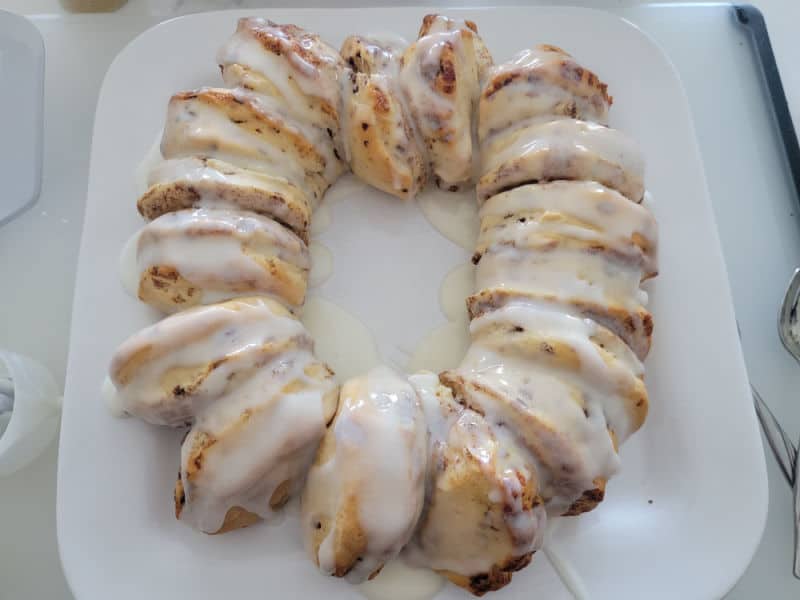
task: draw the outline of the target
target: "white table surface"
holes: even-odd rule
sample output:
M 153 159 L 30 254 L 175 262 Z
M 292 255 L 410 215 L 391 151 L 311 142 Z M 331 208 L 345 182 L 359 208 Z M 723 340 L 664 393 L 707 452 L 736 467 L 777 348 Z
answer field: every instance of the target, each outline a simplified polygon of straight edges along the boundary
M 46 365 L 63 385 L 75 270 L 88 171 L 89 148 L 97 92 L 109 62 L 130 39 L 156 21 L 186 11 L 186 4 L 211 8 L 265 5 L 269 2 L 227 0 L 191 2 L 176 0 L 131 0 L 121 11 L 109 16 L 65 16 L 57 0 L 0 0 L 0 8 L 33 17 L 45 39 L 46 51 L 44 172 L 40 201 L 20 218 L 0 229 L 0 346 L 34 357 Z M 746 170 L 749 165 L 737 164 L 735 149 L 725 144 L 750 138 L 750 129 L 763 125 L 764 115 L 744 123 L 696 123 L 730 278 L 750 376 L 793 437 L 800 435 L 800 405 L 791 394 L 800 387 L 800 370 L 780 348 L 774 325 L 783 282 L 800 260 L 800 230 L 795 202 L 786 193 L 785 174 L 778 165 L 758 164 L 760 179 L 746 188 L 724 176 L 731 170 Z M 0 482 L 0 600 L 71 598 L 59 564 L 55 530 L 55 485 L 57 442 L 28 468 Z M 792 538 L 790 493 L 769 454 L 770 510 L 764 537 L 749 569 L 728 597 L 735 600 L 800 598 L 800 583 L 790 575 Z M 756 3 L 764 13 L 795 122 L 800 124 L 800 74 L 793 61 L 800 49 L 795 25 L 800 21 L 800 3 L 790 0 L 765 0 Z M 702 83 L 702 72 L 682 72 L 694 113 L 707 114 L 713 102 L 725 103 L 725 94 L 744 94 L 742 81 L 732 78 L 729 87 L 715 95 L 691 93 Z M 635 3 L 607 0 L 567 2 L 618 11 Z M 691 56 L 672 56 L 678 66 L 691 63 Z M 444 5 L 478 5 L 487 3 L 466 1 L 440 3 Z M 727 197 L 737 201 L 736 211 L 725 207 Z M 376 0 L 362 4 L 393 5 L 399 2 Z M 764 102 L 750 91 L 749 102 Z M 731 493 L 736 493 L 737 482 L 731 482 Z M 736 515 L 731 515 L 731 526 L 736 527 Z M 765 156 L 776 148 L 763 148 Z M 755 199 L 744 203 L 742 195 Z M 764 111 L 753 104 L 754 113 Z

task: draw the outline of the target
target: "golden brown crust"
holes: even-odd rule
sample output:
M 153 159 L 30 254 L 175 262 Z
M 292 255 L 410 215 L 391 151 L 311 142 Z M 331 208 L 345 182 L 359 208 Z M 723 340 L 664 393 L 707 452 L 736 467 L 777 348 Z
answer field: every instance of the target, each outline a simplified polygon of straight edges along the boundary
M 429 14 L 424 16 L 421 26 L 418 33 L 418 39 L 436 30 L 442 30 L 451 31 L 459 28 L 467 31 L 471 34 L 473 46 L 477 63 L 479 79 L 483 79 L 488 70 L 493 65 L 493 59 L 487 47 L 478 33 L 478 28 L 475 22 L 468 20 L 461 21 L 437 14 Z
M 514 572 L 519 571 L 531 563 L 534 552 L 512 558 L 502 565 L 495 565 L 487 572 L 469 576 L 462 575 L 451 571 L 443 570 L 437 571 L 454 584 L 467 590 L 476 596 L 482 596 L 486 593 L 499 590 L 510 583 Z
M 563 516 L 576 516 L 592 510 L 597 507 L 604 498 L 606 483 L 606 479 L 598 478 L 593 481 L 596 486 L 594 489 L 585 491 L 571 506 L 567 511 L 563 513 Z
M 343 577 L 349 573 L 367 549 L 367 536 L 361 525 L 359 513 L 359 499 L 357 493 L 352 493 L 343 499 L 332 520 L 329 514 L 314 514 L 315 521 L 309 531 L 310 554 L 316 565 L 319 566 L 319 547 L 333 528 L 335 535 L 331 541 L 334 558 L 332 576 Z M 336 438 L 331 428 L 338 412 L 338 405 L 329 427 L 321 441 L 311 468 L 317 468 L 333 460 L 336 453 Z M 304 504 L 310 503 L 314 505 L 317 500 L 308 496 L 310 491 L 308 486 L 304 493 Z
M 187 280 L 174 267 L 166 265 L 156 265 L 149 268 L 140 275 L 138 294 L 139 299 L 157 309 L 169 313 L 201 304 L 202 291 Z
M 491 404 L 497 411 L 497 415 L 504 415 L 503 419 L 513 423 L 514 432 L 523 444 L 552 475 L 557 478 L 561 472 L 575 472 L 580 464 L 580 459 L 577 454 L 553 423 L 548 422 L 519 403 L 515 403 L 501 392 L 492 388 L 485 384 L 465 377 L 456 371 L 443 371 L 440 375 L 440 381 L 453 390 L 454 399 L 466 407 L 480 414 L 484 414 L 486 404 Z M 554 455 L 551 448 L 560 448 L 559 452 Z
M 348 113 L 346 128 L 342 133 L 349 151 L 350 164 L 354 174 L 367 183 L 385 192 L 403 199 L 413 198 L 424 185 L 426 177 L 424 157 L 418 147 L 408 119 L 399 100 L 386 85 L 385 78 L 372 77 L 363 73 L 352 73 L 350 77 L 351 94 L 347 96 L 345 109 Z
M 393 73 L 399 65 L 399 52 L 392 47 L 383 45 L 379 42 L 361 36 L 353 35 L 346 38 L 340 50 L 340 56 L 353 72 L 368 75 L 384 73 L 388 74 Z
M 442 31 L 452 31 L 454 35 L 436 41 L 437 57 L 432 59 L 427 49 L 429 38 L 424 37 L 408 47 L 401 58 L 401 79 L 404 83 L 404 91 L 418 131 L 428 150 L 428 156 L 439 187 L 455 189 L 471 179 L 473 152 L 471 130 L 473 107 L 479 93 L 478 64 L 474 43 L 477 37 L 470 29 L 446 24 Z M 421 92 L 417 85 L 440 98 L 443 102 L 429 102 L 427 94 Z
M 247 527 L 257 523 L 263 520 L 258 515 L 238 506 L 234 506 L 229 509 L 226 514 L 222 525 L 218 530 L 209 535 L 216 535 Z M 179 519 L 186 500 L 182 481 L 179 474 L 176 482 L 174 494 L 175 502 L 175 517 Z M 270 506 L 274 509 L 280 508 L 288 499 L 288 495 L 283 495 L 282 492 L 286 487 L 287 482 L 284 482 L 276 491 L 270 501 Z
M 165 313 L 172 313 L 202 304 L 204 291 L 203 286 L 194 284 L 182 276 L 178 270 L 170 265 L 153 265 L 141 273 L 137 295 L 140 300 Z M 228 285 L 227 290 L 231 297 L 246 295 L 273 293 L 275 297 L 292 309 L 301 306 L 305 299 L 307 273 L 276 257 L 253 257 L 269 275 L 272 285 L 270 289 L 261 289 L 253 280 L 243 279 L 239 282 Z
M 456 564 L 462 561 L 469 565 L 478 556 L 490 565 L 486 570 L 473 573 L 457 573 L 448 569 L 437 569 L 440 573 L 457 585 L 477 595 L 499 589 L 510 582 L 513 573 L 527 565 L 531 559 L 532 535 L 537 535 L 526 530 L 521 539 L 520 532 L 510 525 L 509 517 L 533 518 L 531 511 L 541 509 L 542 500 L 538 494 L 538 485 L 533 467 L 527 464 L 528 476 L 520 471 L 518 462 L 500 463 L 507 454 L 523 457 L 524 450 L 495 439 L 493 427 L 478 413 L 466 409 L 451 427 L 442 447 L 431 459 L 433 466 L 430 477 L 427 507 L 419 522 L 414 544 L 429 560 L 435 570 L 437 558 Z M 507 484 L 520 487 L 520 494 L 512 505 L 503 491 Z M 477 452 L 472 449 L 473 443 L 481 449 Z
M 501 393 L 481 383 L 467 379 L 455 371 L 445 371 L 440 374 L 441 383 L 452 389 L 454 398 L 468 408 L 482 414 L 484 409 L 482 397 L 496 408 L 513 429 L 520 440 L 537 459 L 540 465 L 550 473 L 554 481 L 580 496 L 567 510 L 566 514 L 579 514 L 593 509 L 602 499 L 605 486 L 605 479 L 597 478 L 592 481 L 596 487 L 590 490 L 572 489 L 576 485 L 570 481 L 570 476 L 580 468 L 580 460 L 576 452 L 572 452 L 569 443 L 553 425 L 542 420 L 537 415 L 527 411 L 517 402 L 512 402 Z M 616 439 L 612 431 L 608 433 L 614 445 Z M 560 448 L 560 452 L 553 454 L 553 448 Z

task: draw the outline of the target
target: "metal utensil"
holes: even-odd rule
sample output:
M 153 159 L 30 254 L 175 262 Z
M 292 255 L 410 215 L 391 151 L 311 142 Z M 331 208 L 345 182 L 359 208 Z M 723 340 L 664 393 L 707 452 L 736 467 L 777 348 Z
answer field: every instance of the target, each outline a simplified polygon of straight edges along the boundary
M 798 295 L 800 291 L 800 267 L 793 274 L 788 286 L 779 315 L 778 326 L 779 335 L 784 347 L 800 365 L 800 323 L 798 323 L 797 307 Z M 794 565 L 794 576 L 800 580 L 800 475 L 798 475 L 798 465 L 799 461 L 796 454 L 793 475 L 795 542 Z M 797 333 L 793 332 L 797 327 Z
M 790 487 L 794 488 L 796 459 L 798 450 L 778 421 L 755 387 L 751 386 L 756 412 L 765 436 L 786 480 Z

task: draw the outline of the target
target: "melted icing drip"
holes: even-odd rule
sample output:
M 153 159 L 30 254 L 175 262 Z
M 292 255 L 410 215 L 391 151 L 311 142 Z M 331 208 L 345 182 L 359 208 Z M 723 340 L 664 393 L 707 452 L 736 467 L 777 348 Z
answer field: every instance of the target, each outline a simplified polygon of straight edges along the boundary
M 433 188 L 424 191 L 417 198 L 419 207 L 431 225 L 445 237 L 461 247 L 471 251 L 474 247 L 479 232 L 478 208 L 474 198 L 474 191 L 471 189 L 458 192 L 448 192 Z
M 160 147 L 163 132 L 159 132 L 154 142 L 149 148 L 141 161 L 137 166 L 134 173 L 134 183 L 137 195 L 141 195 L 146 191 L 150 184 L 149 179 L 151 172 L 159 167 L 164 161 Z
M 319 206 L 315 211 L 311 222 L 310 233 L 312 238 L 320 236 L 323 233 L 329 228 L 332 222 L 332 214 L 329 197 L 325 199 L 327 200 Z
M 307 301 L 303 309 L 301 320 L 314 339 L 316 355 L 323 361 L 330 365 L 340 380 L 354 377 L 380 364 L 379 355 L 373 334 L 361 321 L 341 307 L 321 297 L 311 296 Z
M 385 564 L 378 576 L 358 586 L 358 591 L 370 600 L 429 600 L 435 597 L 445 584 L 445 579 L 430 569 L 410 566 L 403 559 L 399 558 Z
M 445 277 L 440 288 L 439 300 L 442 311 L 451 321 L 461 321 L 466 322 L 468 319 L 466 309 L 465 298 L 472 293 L 475 285 L 475 267 L 469 263 L 455 267 Z
M 121 284 L 126 292 L 133 297 L 138 298 L 138 292 L 140 272 L 137 263 L 137 251 L 141 229 L 132 235 L 125 243 L 121 252 L 119 260 L 119 272 Z
M 442 311 L 449 322 L 429 332 L 417 345 L 411 355 L 407 368 L 410 373 L 426 369 L 438 372 L 456 367 L 462 360 L 470 343 L 469 332 L 469 321 L 464 300 L 474 289 L 474 267 L 470 264 L 463 264 L 456 267 L 446 275 L 440 288 L 440 303 Z
M 330 250 L 320 242 L 316 241 L 312 241 L 309 246 L 309 250 L 311 255 L 311 270 L 309 275 L 308 284 L 311 287 L 317 287 L 321 285 L 331 277 L 333 273 L 333 256 Z
M 101 396 L 110 414 L 115 417 L 123 417 L 128 416 L 123 407 L 121 399 L 115 387 L 108 376 L 106 376 L 101 386 Z
M 408 361 L 407 369 L 411 372 L 427 369 L 438 371 L 454 368 L 461 362 L 470 344 L 470 340 L 467 321 L 457 321 L 444 324 L 432 330 L 418 343 Z

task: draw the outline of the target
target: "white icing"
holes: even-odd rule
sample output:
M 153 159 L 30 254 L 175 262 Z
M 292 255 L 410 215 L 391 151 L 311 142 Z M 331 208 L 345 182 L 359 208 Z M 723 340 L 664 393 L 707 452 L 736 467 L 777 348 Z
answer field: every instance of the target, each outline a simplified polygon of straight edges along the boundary
M 294 493 L 299 489 L 325 427 L 323 396 L 334 386 L 330 380 L 319 381 L 306 375 L 304 369 L 316 361 L 308 349 L 299 349 L 282 353 L 259 368 L 244 382 L 219 398 L 197 414 L 195 423 L 182 445 L 181 474 L 186 500 L 180 518 L 195 528 L 208 533 L 216 532 L 222 525 L 229 508 L 240 507 L 268 520 L 274 513 L 269 502 L 279 485 L 289 481 L 288 493 Z M 188 471 L 193 455 L 192 448 L 207 435 L 215 441 L 203 452 L 200 470 L 192 476 Z M 301 382 L 305 385 L 297 391 L 287 391 L 287 386 L 293 382 Z
M 311 266 L 308 247 L 296 235 L 271 219 L 253 213 L 218 209 L 195 209 L 167 213 L 146 225 L 139 235 L 137 255 L 137 272 L 142 273 L 154 266 L 172 266 L 184 278 L 201 290 L 203 303 L 250 294 L 272 294 L 289 308 L 298 305 L 282 294 L 287 284 L 277 279 L 266 263 L 269 259 L 278 259 L 307 274 Z
M 137 195 L 143 194 L 149 186 L 148 179 L 152 171 L 160 166 L 164 161 L 160 148 L 163 132 L 159 131 L 158 135 L 139 164 L 138 164 L 134 173 L 134 181 Z
M 323 130 L 294 119 L 284 111 L 283 106 L 273 99 L 239 90 L 215 89 L 203 89 L 196 92 L 199 96 L 212 93 L 223 95 L 230 107 L 245 103 L 255 112 L 268 117 L 281 128 L 281 132 L 270 137 L 249 130 L 232 121 L 225 106 L 212 106 L 196 97 L 183 98 L 175 97 L 170 101 L 161 148 L 164 158 L 181 158 L 196 155 L 221 159 L 241 167 L 271 174 L 278 174 L 298 186 L 303 186 L 308 177 L 321 174 L 329 185 L 341 174 L 342 165 L 335 157 L 332 141 Z M 313 145 L 317 155 L 304 157 L 293 148 L 291 136 L 300 136 Z M 304 166 L 300 159 L 311 161 Z M 269 128 L 272 124 L 264 123 L 262 127 Z
M 434 188 L 430 188 L 417 196 L 418 204 L 429 223 L 444 236 L 462 248 L 472 251 L 475 245 L 479 229 L 478 207 L 475 201 L 473 189 L 467 189 L 456 192 L 449 192 Z
M 468 457 L 478 462 L 480 471 L 489 485 L 488 497 L 484 500 L 465 494 L 463 500 L 464 504 L 477 503 L 483 508 L 490 502 L 495 511 L 500 507 L 506 531 L 501 533 L 495 528 L 497 535 L 507 536 L 512 545 L 511 556 L 521 556 L 540 548 L 547 516 L 542 505 L 525 508 L 522 494 L 524 481 L 531 481 L 533 463 L 526 451 L 519 447 L 503 429 L 471 410 L 451 411 L 446 398 L 438 397 L 441 415 L 439 422 L 444 424 L 445 434 L 441 441 L 437 440 L 431 445 L 429 480 L 430 489 L 428 500 L 435 507 L 437 495 L 451 493 L 447 487 L 439 487 L 439 475 L 450 469 L 459 469 L 459 463 Z M 486 537 L 495 535 L 481 530 L 487 526 L 485 522 L 461 521 L 459 515 L 440 512 L 426 518 L 425 523 L 404 552 L 410 563 L 471 576 L 488 573 L 497 561 L 505 561 L 509 556 L 492 556 L 483 546 L 488 544 Z M 432 381 L 418 378 L 417 386 L 429 391 Z M 425 411 L 434 421 L 434 408 Z M 441 434 L 431 433 L 431 439 L 437 438 Z
M 328 229 L 332 222 L 332 212 L 330 208 L 330 202 L 328 198 L 326 198 L 326 202 L 322 203 L 314 212 L 310 228 L 310 234 L 312 238 L 318 237 Z
M 502 243 L 520 243 L 532 237 L 541 230 L 587 241 L 597 241 L 622 253 L 641 252 L 632 242 L 635 236 L 643 237 L 649 248 L 642 254 L 644 271 L 651 273 L 657 272 L 657 225 L 651 213 L 643 206 L 632 202 L 617 192 L 598 183 L 589 181 L 555 181 L 550 183 L 525 185 L 491 197 L 481 206 L 479 214 L 482 221 L 482 229 L 478 242 L 479 248 L 491 242 Z M 573 224 L 553 219 L 561 214 L 578 222 Z
M 417 344 L 408 360 L 407 369 L 410 372 L 426 369 L 438 371 L 455 368 L 462 360 L 470 343 L 467 319 L 449 322 L 435 328 L 426 334 Z
M 335 439 L 335 449 L 330 461 L 314 466 L 309 473 L 303 506 L 305 526 L 314 531 L 316 520 L 327 518 L 331 526 L 319 548 L 317 558 L 322 572 L 334 573 L 338 565 L 336 540 L 349 534 L 338 530 L 343 521 L 336 516 L 345 508 L 344 503 L 355 497 L 358 504 L 356 523 L 349 523 L 367 537 L 366 549 L 348 572 L 347 577 L 350 582 L 361 582 L 387 561 L 393 559 L 405 545 L 412 534 L 423 505 L 427 442 L 427 432 L 419 399 L 409 383 L 386 367 L 378 367 L 364 376 L 346 381 L 341 388 L 339 410 L 331 431 Z M 324 494 L 327 501 L 321 507 L 318 503 Z
M 299 29 L 291 34 L 285 26 L 277 26 L 263 19 L 249 18 L 244 28 L 241 23 L 236 32 L 219 51 L 217 57 L 218 63 L 224 67 L 234 64 L 241 64 L 267 78 L 279 91 L 287 107 L 302 121 L 324 126 L 325 120 L 321 119 L 321 113 L 310 105 L 304 95 L 322 99 L 335 109 L 339 106 L 339 78 L 341 58 L 335 50 L 320 40 L 317 35 Z M 255 30 L 280 44 L 280 53 L 275 53 L 266 49 L 254 35 Z M 300 52 L 299 48 L 318 59 L 319 65 L 312 63 Z M 240 84 L 228 75 L 225 82 L 230 85 Z M 223 77 L 228 73 L 223 68 Z
M 336 304 L 318 296 L 311 296 L 307 301 L 302 310 L 301 320 L 314 339 L 316 355 L 330 366 L 341 380 L 357 376 L 381 363 L 374 336 L 367 326 L 356 317 Z
M 410 369 L 456 367 L 455 373 L 498 394 L 474 393 L 469 398 L 481 414 L 457 404 L 430 371 L 405 379 L 383 366 L 344 384 L 338 416 L 328 433 L 337 442 L 330 460 L 311 469 L 302 517 L 307 527 L 323 512 L 332 524 L 316 555 L 322 571 L 335 572 L 342 502 L 354 494 L 359 501 L 355 518 L 368 546 L 347 577 L 360 583 L 389 561 L 379 577 L 359 588 L 369 598 L 428 598 L 442 586 L 438 576 L 414 579 L 420 586 L 409 592 L 408 579 L 416 571 L 393 559 L 409 541 L 447 452 L 454 450 L 476 460 L 491 483 L 487 501 L 502 506 L 514 557 L 540 548 L 548 515 L 560 514 L 600 478 L 608 479 L 619 467 L 609 428 L 621 444 L 634 428 L 623 394 L 644 374 L 642 364 L 622 342 L 603 351 L 592 341 L 600 328 L 592 321 L 534 301 L 515 300 L 468 323 L 463 298 L 474 289 L 505 288 L 636 309 L 648 300 L 639 281 L 657 271 L 657 231 L 649 211 L 601 184 L 586 181 L 523 186 L 489 199 L 480 210 L 481 234 L 476 203 L 465 195 L 430 193 L 420 197 L 420 206 L 433 226 L 460 246 L 483 253 L 477 269 L 467 264 L 452 271 L 443 283 L 439 301 L 450 322 L 428 335 L 411 356 Z M 175 425 L 195 421 L 182 447 L 181 475 L 187 499 L 180 518 L 206 533 L 218 531 L 231 507 L 241 507 L 266 519 L 274 517 L 269 498 L 285 483 L 290 494 L 300 488 L 326 424 L 322 401 L 334 383 L 311 378 L 306 368 L 315 363 L 309 331 L 315 335 L 318 353 L 346 378 L 379 363 L 374 339 L 362 322 L 327 301 L 313 297 L 302 314 L 305 326 L 264 299 L 190 310 L 145 329 L 120 346 L 102 391 L 113 414 L 133 414 L 154 424 Z M 227 111 L 191 98 L 171 101 L 161 149 L 170 160 L 146 159 L 151 184 L 184 181 L 197 186 L 200 209 L 163 215 L 129 241 L 120 264 L 124 282 L 153 265 L 174 265 L 184 278 L 203 287 L 203 301 L 220 301 L 245 279 L 261 294 L 274 293 L 274 282 L 245 247 L 257 232 L 269 241 L 259 245 L 259 256 L 278 257 L 309 273 L 309 248 L 274 221 L 244 212 L 221 210 L 217 185 L 266 188 L 258 173 L 284 178 L 314 198 L 338 177 L 343 167 L 334 152 L 334 138 L 358 116 L 346 108 L 352 96 L 340 56 L 314 34 L 253 18 L 244 20 L 218 56 L 227 85 L 245 83 L 230 65 L 243 65 L 267 79 L 276 90 L 217 90 L 278 122 L 284 131 L 278 138 L 257 135 L 231 121 Z M 560 104 L 574 100 L 580 117 L 605 123 L 608 106 L 568 91 L 569 85 L 554 78 L 525 78 L 497 93 L 487 117 L 482 111 L 480 154 L 473 114 L 478 97 L 478 43 L 463 21 L 438 17 L 398 63 L 405 41 L 363 38 L 375 68 L 369 78 L 381 91 L 395 95 L 413 128 L 401 132 L 425 144 L 435 174 L 449 185 L 471 180 L 480 158 L 484 174 L 520 158 L 539 157 L 543 180 L 579 159 L 579 178 L 616 172 L 609 185 L 639 201 L 644 167 L 638 148 L 622 134 L 595 123 L 552 117 Z M 436 523 L 407 546 L 406 556 L 417 565 L 469 575 L 487 572 L 497 557 L 466 550 L 459 557 L 437 551 L 437 535 L 470 541 L 480 523 Z M 567 345 L 575 361 L 555 365 L 533 352 L 512 351 L 489 334 L 498 327 L 519 326 L 536 337 Z M 553 74 L 564 54 L 528 49 L 489 73 L 492 78 L 517 70 Z M 163 382 L 175 369 L 194 369 L 213 364 L 198 389 L 180 395 Z M 449 97 L 432 87 L 446 45 L 455 50 L 457 92 Z M 310 285 L 320 285 L 331 273 L 332 258 L 325 246 L 312 242 Z M 621 256 L 640 253 L 638 260 L 618 260 L 571 242 L 544 248 L 552 238 L 600 243 Z M 545 504 L 524 509 L 523 486 L 534 479 Z M 299 156 L 285 132 L 299 134 L 317 150 L 314 156 Z M 142 361 L 123 384 L 118 369 L 144 348 Z M 214 439 L 198 464 L 193 461 L 192 447 L 209 435 Z M 228 172 L 196 156 L 220 158 L 240 167 Z M 325 229 L 331 213 L 323 211 L 315 217 L 314 235 Z M 278 43 L 281 51 L 269 51 L 255 36 L 256 31 Z M 634 235 L 648 242 L 644 251 L 633 244 Z M 398 175 L 391 188 L 406 187 Z
M 124 409 L 120 398 L 115 387 L 108 376 L 106 376 L 103 381 L 101 388 L 101 396 L 110 414 L 115 417 L 125 417 L 127 414 Z
M 468 324 L 469 320 L 466 308 L 465 298 L 472 293 L 474 286 L 474 267 L 470 264 L 463 264 L 456 267 L 449 272 L 442 282 L 439 297 L 442 311 L 449 320 L 449 322 L 430 331 L 415 347 L 408 362 L 407 371 L 412 372 L 427 369 L 437 372 L 454 368 L 462 361 L 470 342 Z
M 490 95 L 484 90 L 480 100 L 480 121 L 478 130 L 481 141 L 494 132 L 500 131 L 514 124 L 530 118 L 563 114 L 565 106 L 574 106 L 574 117 L 606 125 L 608 121 L 608 103 L 603 100 L 599 89 L 591 88 L 588 83 L 581 86 L 580 93 L 573 93 L 570 88 L 575 85 L 575 81 L 567 78 L 573 71 L 564 73 L 563 62 L 577 67 L 576 63 L 563 53 L 541 48 L 524 49 L 506 62 L 492 67 L 487 77 L 488 82 L 501 81 L 512 74 L 521 73 L 513 82 L 500 88 Z
M 193 184 L 217 184 L 228 184 L 244 186 L 263 187 L 263 182 L 254 172 L 232 166 L 235 172 L 224 173 L 213 165 L 226 165 L 221 161 L 215 161 L 211 163 L 195 157 L 165 160 L 150 171 L 148 179 L 148 186 L 176 181 L 183 181 Z
M 616 348 L 606 348 L 607 351 L 622 350 L 620 354 L 615 354 L 612 361 L 600 354 L 599 348 L 591 339 L 596 333 L 598 327 L 593 320 L 572 316 L 550 306 L 526 300 L 517 300 L 472 321 L 470 328 L 473 339 L 479 341 L 483 332 L 496 325 L 518 325 L 539 337 L 560 341 L 568 345 L 575 354 L 579 363 L 575 371 L 558 373 L 574 383 L 579 382 L 585 398 L 589 398 L 600 407 L 608 424 L 620 442 L 626 440 L 631 430 L 630 419 L 624 403 L 617 394 L 623 389 L 630 389 L 634 384 L 634 380 L 643 374 L 643 367 L 640 361 L 621 344 Z M 552 364 L 548 370 L 556 371 Z
M 321 285 L 330 278 L 333 272 L 333 256 L 330 250 L 320 242 L 316 241 L 312 241 L 309 246 L 312 267 L 309 276 L 308 285 L 311 287 L 317 287 Z
M 440 287 L 439 298 L 442 311 L 451 321 L 459 321 L 466 322 L 468 318 L 466 309 L 465 298 L 474 292 L 475 268 L 472 264 L 467 263 L 453 268 L 445 277 Z
M 124 411 L 153 424 L 176 426 L 184 424 L 228 391 L 238 382 L 230 380 L 239 372 L 254 368 L 273 352 L 270 346 L 294 339 L 302 346 L 311 346 L 312 342 L 302 324 L 291 316 L 277 313 L 277 306 L 264 298 L 191 309 L 168 317 L 140 331 L 121 344 L 112 360 L 111 376 Z M 161 379 L 174 369 L 191 368 L 215 363 L 198 388 L 189 393 L 175 394 L 173 388 L 165 389 Z M 125 366 L 147 348 L 152 349 L 144 355 L 126 381 L 120 381 L 118 369 Z
M 605 305 L 614 304 L 634 310 L 639 307 L 639 285 L 642 277 L 641 268 L 618 261 L 613 261 L 601 254 L 591 254 L 583 249 L 560 246 L 547 250 L 529 249 L 498 245 L 483 255 L 476 268 L 476 286 L 479 290 L 495 288 L 508 289 L 555 296 L 561 300 L 581 299 Z
M 605 183 L 637 202 L 641 200 L 643 190 L 644 162 L 638 146 L 629 138 L 620 132 L 595 123 L 566 118 L 537 118 L 521 123 L 487 138 L 482 147 L 482 174 L 490 173 L 513 161 L 539 161 L 541 173 L 527 173 L 527 178 L 562 179 L 571 174 L 570 179 L 596 179 L 599 173 L 611 180 Z M 581 171 L 573 174 L 576 168 Z
M 370 58 L 369 62 L 372 68 L 372 73 L 378 73 L 383 74 L 394 80 L 399 72 L 399 60 L 408 44 L 406 40 L 400 36 L 388 35 L 377 36 L 369 34 L 365 36 L 357 36 L 363 49 L 362 52 L 366 52 Z
M 631 432 L 630 417 L 619 391 L 631 385 L 636 374 L 631 367 L 631 355 L 625 356 L 623 360 L 610 362 L 604 359 L 590 339 L 597 327 L 593 321 L 574 317 L 535 303 L 511 303 L 474 320 L 471 326 L 473 342 L 458 372 L 471 381 L 495 391 L 512 405 L 478 393 L 472 394 L 472 401 L 478 402 L 490 421 L 510 423 L 542 464 L 538 471 L 542 496 L 547 500 L 548 509 L 557 514 L 570 506 L 581 493 L 594 487 L 593 480 L 599 477 L 608 479 L 618 468 L 618 459 L 607 430 L 611 427 L 621 444 Z M 571 362 L 560 367 L 514 352 L 505 352 L 483 340 L 484 333 L 497 324 L 521 326 L 538 338 L 556 340 L 569 346 L 577 358 L 577 367 Z M 556 429 L 558 437 L 545 438 L 536 427 L 525 434 L 525 423 L 515 423 L 518 414 L 527 414 Z M 566 465 L 559 473 L 553 473 L 556 465 Z
M 429 440 L 430 456 L 434 450 L 446 443 L 449 430 L 462 409 L 452 398 L 448 388 L 441 386 L 438 375 L 433 372 L 420 370 L 408 378 L 420 401 L 425 417 L 428 430 Z M 429 469 L 433 469 L 435 465 L 429 461 Z
M 225 199 L 224 191 L 238 188 L 246 193 L 255 190 L 267 197 L 273 196 L 275 189 L 280 190 L 294 184 L 279 173 L 260 173 L 251 169 L 242 168 L 221 160 L 188 157 L 163 161 L 150 172 L 148 185 L 167 184 L 178 182 L 191 186 L 199 197 L 193 206 L 197 207 L 239 210 L 240 208 L 235 202 Z M 296 192 L 303 202 L 309 202 L 313 209 L 316 204 L 317 196 L 314 187 L 303 182 L 298 187 L 302 194 Z M 270 207 L 273 217 L 289 222 L 294 220 L 287 207 L 273 203 Z
M 138 298 L 138 292 L 140 273 L 137 264 L 137 255 L 139 239 L 141 230 L 136 232 L 126 241 L 120 254 L 119 263 L 119 272 L 120 280 L 124 290 L 134 298 Z
M 370 600 L 432 600 L 445 584 L 445 579 L 436 573 L 427 568 L 416 568 L 409 565 L 399 557 L 386 563 L 378 576 L 358 586 L 358 591 Z
M 434 172 L 447 184 L 456 184 L 470 180 L 472 176 L 473 146 L 472 141 L 472 115 L 474 102 L 478 92 L 478 74 L 471 34 L 457 30 L 435 31 L 418 39 L 405 53 L 399 77 L 400 84 L 421 136 L 426 140 Z M 444 47 L 450 47 L 454 50 L 457 76 L 455 96 L 444 95 L 434 87 L 434 81 L 440 69 L 440 57 Z

